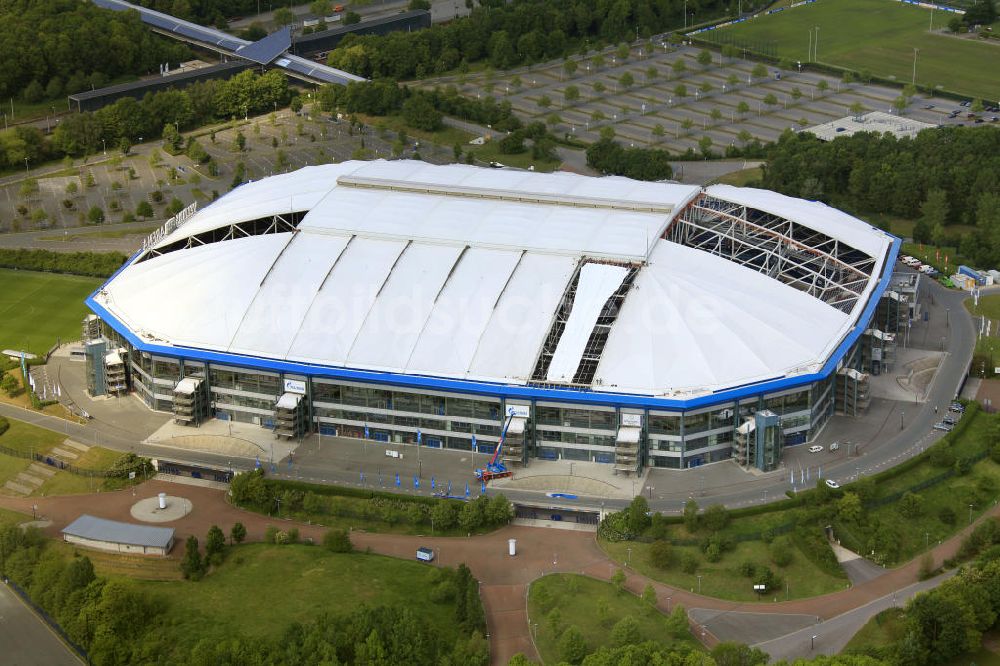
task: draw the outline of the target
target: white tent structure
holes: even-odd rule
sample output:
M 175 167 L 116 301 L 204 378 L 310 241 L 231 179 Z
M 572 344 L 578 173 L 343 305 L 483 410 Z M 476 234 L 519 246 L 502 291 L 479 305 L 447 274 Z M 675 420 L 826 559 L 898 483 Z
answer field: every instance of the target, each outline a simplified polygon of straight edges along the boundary
M 136 259 L 91 298 L 101 315 L 117 322 L 139 341 L 184 355 L 194 350 L 234 356 L 242 363 L 279 361 L 313 369 L 349 369 L 507 385 L 570 386 L 603 393 L 682 398 L 712 394 L 733 387 L 819 372 L 856 327 L 882 274 L 894 238 L 828 206 L 754 189 L 638 182 L 616 177 L 595 178 L 404 161 L 375 161 L 310 167 L 242 186 L 195 215 Z

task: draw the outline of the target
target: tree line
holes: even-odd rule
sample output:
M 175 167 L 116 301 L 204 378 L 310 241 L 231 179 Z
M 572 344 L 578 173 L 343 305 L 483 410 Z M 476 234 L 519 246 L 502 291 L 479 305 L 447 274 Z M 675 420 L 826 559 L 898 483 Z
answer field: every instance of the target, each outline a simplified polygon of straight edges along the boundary
M 787 131 L 769 150 L 762 185 L 789 195 L 821 200 L 850 210 L 887 214 L 919 221 L 913 233 L 915 240 L 942 245 L 954 241 L 979 262 L 995 264 L 1000 260 L 1000 127 L 950 127 L 920 133 L 914 138 L 897 138 L 890 134 L 862 133 L 825 142 L 808 133 L 795 134 Z M 947 228 L 958 224 L 975 226 L 975 231 L 963 240 Z
M 435 499 L 419 497 L 415 498 L 388 493 L 367 493 L 357 497 L 347 493 L 336 494 L 337 488 L 316 488 L 327 492 L 307 490 L 285 482 L 266 479 L 261 470 L 236 475 L 229 487 L 234 504 L 265 513 L 277 511 L 287 514 L 307 516 L 333 516 L 380 522 L 390 525 L 400 524 L 434 528 L 438 532 L 458 531 L 469 533 L 488 527 L 497 527 L 507 524 L 513 516 L 512 506 L 504 495 L 496 495 L 492 498 L 482 495 L 470 501 Z
M 20 97 L 29 102 L 51 99 L 105 85 L 117 77 L 155 72 L 161 62 L 180 62 L 191 54 L 188 48 L 177 42 L 156 35 L 143 25 L 136 13 L 104 10 L 91 3 L 74 0 L 49 0 L 42 2 L 27 0 L 8 0 L 0 5 L 0 47 L 9 66 L 0 69 L 0 97 Z
M 289 103 L 291 95 L 285 74 L 275 69 L 262 75 L 248 69 L 228 80 L 199 82 L 181 90 L 172 89 L 147 94 L 140 100 L 126 97 L 96 111 L 71 114 L 63 119 L 48 138 L 36 127 L 20 126 L 0 133 L 0 169 L 25 168 L 27 162 L 34 166 L 56 157 L 89 155 L 105 148 L 118 147 L 124 154 L 140 139 L 159 138 L 165 134 L 194 128 L 210 122 L 232 119 L 275 109 Z
M 682 25 L 684 21 L 685 0 L 612 0 L 596 3 L 589 0 L 480 0 L 480 4 L 468 16 L 416 32 L 395 32 L 382 36 L 349 35 L 329 54 L 329 65 L 370 78 L 389 77 L 399 79 L 422 78 L 485 60 L 500 70 L 559 57 L 582 48 L 651 36 Z M 731 4 L 722 0 L 704 0 L 697 3 L 699 18 L 720 14 Z

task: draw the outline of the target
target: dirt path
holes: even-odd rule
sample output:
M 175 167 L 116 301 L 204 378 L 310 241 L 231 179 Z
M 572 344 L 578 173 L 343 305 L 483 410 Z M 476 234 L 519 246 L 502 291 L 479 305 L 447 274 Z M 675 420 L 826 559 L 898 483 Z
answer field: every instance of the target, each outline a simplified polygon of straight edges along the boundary
M 355 547 L 405 559 L 413 558 L 418 545 L 436 549 L 439 564 L 456 566 L 464 561 L 482 584 L 481 592 L 486 612 L 493 664 L 505 664 L 517 651 L 538 659 L 529 632 L 526 602 L 527 585 L 540 576 L 556 572 L 578 572 L 607 581 L 618 567 L 598 546 L 593 533 L 534 527 L 510 526 L 490 534 L 469 538 L 429 537 L 353 532 Z M 243 511 L 228 504 L 222 490 L 151 481 L 131 490 L 87 495 L 28 498 L 0 497 L 0 507 L 31 514 L 33 503 L 38 505 L 38 513 L 53 522 L 45 531 L 50 537 L 59 538 L 61 529 L 84 512 L 107 519 L 135 522 L 128 511 L 134 502 L 164 492 L 189 499 L 193 504 L 192 512 L 168 525 L 174 528 L 179 543 L 192 533 L 202 541 L 210 526 L 217 523 L 226 533 L 237 520 L 247 527 L 249 541 L 262 540 L 267 526 L 296 526 L 303 537 L 321 538 L 326 528 Z M 807 614 L 826 620 L 916 582 L 920 563 L 916 559 L 873 580 L 843 591 L 808 599 L 774 603 L 731 602 L 699 595 L 651 580 L 628 569 L 626 587 L 638 595 L 649 582 L 656 588 L 661 611 L 680 603 L 689 608 L 770 613 Z M 932 550 L 936 565 L 953 556 L 971 526 Z M 517 539 L 517 557 L 507 555 L 509 538 Z M 985 516 L 1000 515 L 1000 506 L 994 506 Z M 710 644 L 713 638 L 706 634 L 704 640 Z M 175 558 L 182 545 L 175 548 Z

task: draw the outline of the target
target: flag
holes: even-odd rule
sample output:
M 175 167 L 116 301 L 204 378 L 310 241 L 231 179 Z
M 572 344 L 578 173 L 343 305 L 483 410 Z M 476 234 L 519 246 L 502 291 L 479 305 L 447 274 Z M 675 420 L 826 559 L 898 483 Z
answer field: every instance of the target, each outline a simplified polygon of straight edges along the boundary
M 367 439 L 369 438 L 369 429 L 367 424 L 365 424 L 364 429 L 364 438 Z
M 414 487 L 416 489 L 418 489 L 420 484 L 419 485 L 419 480 L 417 476 L 416 475 L 413 477 Z
M 472 449 L 474 453 L 475 452 L 477 445 L 477 440 L 475 435 L 472 435 L 471 441 L 472 445 Z
M 398 487 L 400 487 L 401 483 L 399 474 L 397 472 L 395 475 L 395 485 Z
M 255 469 L 259 469 L 261 467 L 261 463 L 258 455 L 257 457 L 256 455 L 255 465 Z
M 468 498 L 470 494 L 470 491 L 468 481 L 465 486 L 465 497 Z
M 434 489 L 436 489 L 436 482 L 435 477 L 432 476 L 431 484 L 431 488 Z
M 447 492 L 448 496 L 452 494 L 452 483 L 449 479 L 448 483 Z
M 360 481 L 363 485 L 365 479 L 363 470 L 360 473 Z
M 485 481 L 482 481 L 481 484 L 481 494 L 485 494 L 486 490 L 485 485 Z
M 419 428 L 417 431 L 417 443 L 419 446 L 422 442 L 422 434 Z

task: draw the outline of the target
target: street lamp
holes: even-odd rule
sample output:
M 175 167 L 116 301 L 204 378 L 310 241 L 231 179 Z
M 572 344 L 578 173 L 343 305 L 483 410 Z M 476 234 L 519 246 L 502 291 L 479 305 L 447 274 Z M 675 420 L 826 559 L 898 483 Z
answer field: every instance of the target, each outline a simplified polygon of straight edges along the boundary
M 969 504 L 969 524 L 971 524 L 972 520 L 972 511 L 974 506 L 973 504 Z
M 900 430 L 904 430 L 904 421 L 905 411 L 901 410 L 900 419 Z
M 917 59 L 919 49 L 915 47 L 913 48 L 914 56 L 913 63 L 912 84 L 915 85 Z
M 814 650 L 815 646 L 815 642 L 818 637 L 817 635 L 812 635 L 811 638 L 811 650 Z
M 697 575 L 698 583 L 698 590 L 699 596 L 701 593 L 701 589 L 702 575 Z

